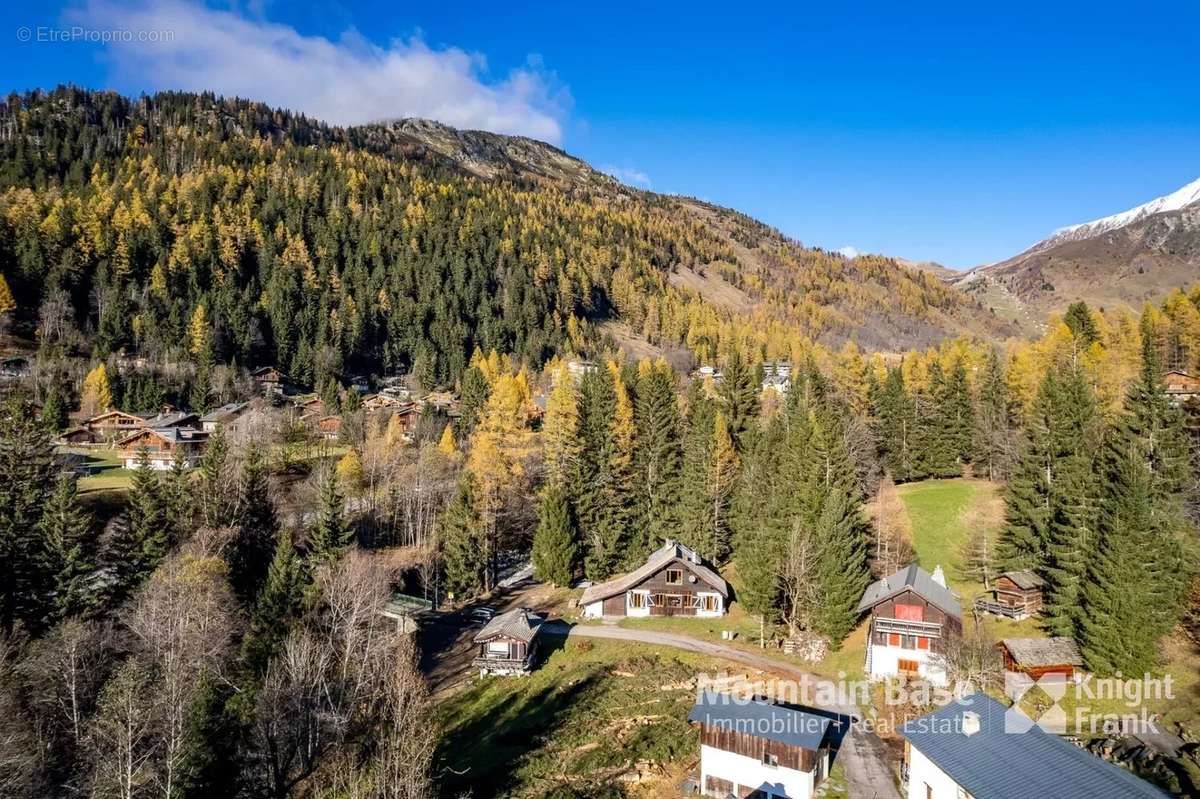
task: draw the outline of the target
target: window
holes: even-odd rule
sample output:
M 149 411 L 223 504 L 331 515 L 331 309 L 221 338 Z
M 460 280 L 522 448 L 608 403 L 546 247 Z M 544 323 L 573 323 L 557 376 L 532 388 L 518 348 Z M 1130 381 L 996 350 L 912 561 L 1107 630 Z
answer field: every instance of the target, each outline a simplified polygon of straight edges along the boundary
M 702 604 L 701 606 L 704 611 L 711 612 L 715 612 L 717 609 L 717 604 L 716 597 L 712 595 L 704 595 L 702 598 Z
M 897 647 L 901 645 L 901 638 L 900 634 L 896 633 L 888 633 L 888 645 Z
M 629 595 L 629 607 L 635 609 L 642 609 L 646 607 L 646 595 L 638 592 L 631 592 Z
M 930 637 L 920 636 L 916 640 L 916 648 L 920 650 L 930 650 Z
M 497 658 L 508 658 L 510 652 L 508 643 L 502 642 L 489 642 L 487 645 L 487 656 Z
M 771 767 L 776 767 L 780 764 L 776 755 L 769 753 L 764 753 L 762 761 L 764 765 Z
M 683 597 L 679 595 L 669 595 L 667 598 L 667 607 L 674 608 L 683 608 Z
M 898 659 L 898 671 L 905 674 L 916 674 L 919 670 L 919 665 L 917 661 L 905 659 Z
M 666 583 L 669 585 L 681 585 L 683 581 L 683 577 L 682 570 L 676 569 L 668 569 L 666 572 Z

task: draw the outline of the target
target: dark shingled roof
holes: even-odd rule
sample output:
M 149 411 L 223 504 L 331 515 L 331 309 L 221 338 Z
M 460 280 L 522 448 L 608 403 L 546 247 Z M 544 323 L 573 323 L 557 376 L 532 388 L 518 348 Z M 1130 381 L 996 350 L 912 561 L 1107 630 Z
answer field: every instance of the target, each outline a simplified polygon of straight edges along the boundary
M 889 576 L 876 581 L 868 587 L 858 607 L 858 613 L 863 613 L 879 604 L 900 594 L 909 589 L 943 611 L 957 618 L 961 618 L 962 612 L 958 598 L 945 586 L 935 581 L 929 573 L 914 563 Z
M 668 565 L 675 560 L 683 561 L 696 576 L 725 597 L 729 597 L 729 588 L 727 582 L 718 574 L 704 564 L 702 559 L 691 548 L 669 539 L 666 544 L 651 555 L 641 567 L 627 574 L 604 583 L 591 586 L 584 591 L 580 599 L 580 604 L 585 605 L 622 593 L 638 585 Z
M 1001 643 L 1019 666 L 1032 668 L 1062 665 L 1083 666 L 1083 660 L 1076 642 L 1071 637 L 1052 637 L 1048 638 L 1021 638 L 1003 639 Z
M 1008 571 L 1001 574 L 1000 577 L 1006 577 L 1012 581 L 1018 588 L 1025 590 L 1044 586 L 1044 581 L 1039 576 L 1032 572 L 1026 571 Z
M 1056 799 L 1167 799 L 1168 795 L 1154 786 L 1066 741 L 1035 726 L 1024 732 L 1006 732 L 1004 721 L 1006 707 L 981 692 L 902 725 L 900 732 L 912 745 L 976 799 L 1029 799 L 1033 797 L 1052 797 Z M 979 714 L 980 731 L 968 736 L 962 731 L 962 717 L 965 710 Z
M 542 617 L 526 608 L 518 608 L 498 615 L 491 619 L 474 638 L 475 643 L 479 643 L 493 638 L 503 636 L 528 643 L 533 640 L 544 621 Z
M 831 720 L 826 716 L 781 706 L 762 699 L 736 698 L 728 694 L 703 690 L 687 720 L 719 729 L 730 730 L 816 752 L 824 742 Z

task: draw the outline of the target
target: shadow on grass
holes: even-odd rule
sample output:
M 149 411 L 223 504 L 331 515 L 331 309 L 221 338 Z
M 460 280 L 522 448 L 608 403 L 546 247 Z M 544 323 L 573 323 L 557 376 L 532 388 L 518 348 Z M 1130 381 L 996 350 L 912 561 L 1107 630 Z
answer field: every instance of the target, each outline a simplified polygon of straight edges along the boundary
M 441 796 L 455 797 L 469 790 L 475 798 L 509 795 L 518 784 L 516 772 L 520 761 L 526 754 L 541 747 L 570 716 L 572 706 L 600 682 L 603 675 L 594 672 L 565 685 L 549 685 L 525 696 L 521 691 L 522 677 L 495 677 L 482 679 L 468 690 L 464 700 L 471 703 L 461 713 L 467 717 L 452 721 L 452 727 L 443 737 L 436 755 Z M 543 660 L 566 642 L 552 638 L 544 642 Z

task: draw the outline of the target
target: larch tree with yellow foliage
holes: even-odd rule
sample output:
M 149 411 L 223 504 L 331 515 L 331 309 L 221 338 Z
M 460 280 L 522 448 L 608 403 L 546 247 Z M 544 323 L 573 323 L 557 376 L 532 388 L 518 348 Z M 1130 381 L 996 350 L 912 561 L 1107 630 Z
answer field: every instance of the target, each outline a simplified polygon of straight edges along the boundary
M 503 374 L 496 380 L 472 438 L 467 467 L 474 479 L 476 506 L 482 526 L 486 566 L 485 589 L 490 590 L 493 586 L 500 519 L 514 489 L 525 475 L 526 461 L 533 451 L 532 433 L 527 426 L 527 413 L 521 386 L 515 375 Z
M 545 413 L 542 424 L 542 448 L 545 483 L 567 489 L 577 471 L 583 447 L 580 435 L 580 416 L 578 395 L 573 380 L 565 366 L 561 366 L 556 373 L 554 385 L 547 399 Z
M 106 365 L 102 362 L 88 372 L 83 382 L 82 389 L 81 408 L 85 416 L 90 416 L 109 409 L 114 405 Z

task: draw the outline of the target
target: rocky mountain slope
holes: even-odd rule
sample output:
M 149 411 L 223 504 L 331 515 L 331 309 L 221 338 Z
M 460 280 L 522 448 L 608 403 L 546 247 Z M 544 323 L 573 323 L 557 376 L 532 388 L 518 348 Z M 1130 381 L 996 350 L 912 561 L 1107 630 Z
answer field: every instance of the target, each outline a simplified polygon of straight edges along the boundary
M 1014 320 L 1027 330 L 1037 327 L 1049 312 L 1059 310 L 1080 299 L 1097 306 L 1125 305 L 1136 309 L 1145 301 L 1158 301 L 1173 289 L 1200 280 L 1200 179 L 1174 192 L 1118 214 L 1061 229 L 1013 258 L 967 272 L 952 283 L 1001 315 Z

